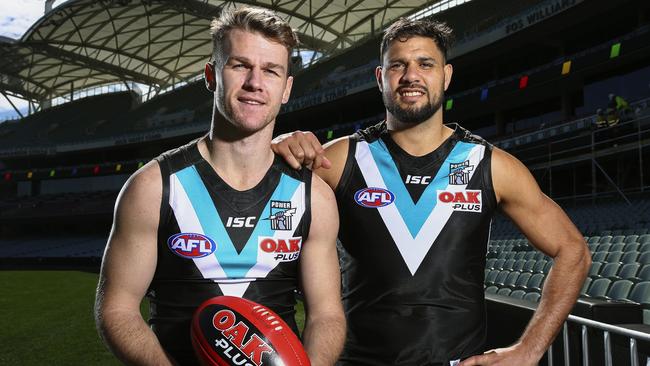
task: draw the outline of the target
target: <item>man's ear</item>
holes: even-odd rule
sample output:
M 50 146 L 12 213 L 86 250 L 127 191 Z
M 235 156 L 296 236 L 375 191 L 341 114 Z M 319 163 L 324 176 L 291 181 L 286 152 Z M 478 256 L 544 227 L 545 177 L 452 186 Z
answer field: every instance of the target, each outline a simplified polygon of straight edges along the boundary
M 213 62 L 208 62 L 205 66 L 204 78 L 205 82 L 206 88 L 212 92 L 215 92 L 216 88 L 215 73 L 215 67 Z
M 285 88 L 283 92 L 282 100 L 282 104 L 286 104 L 289 100 L 292 88 L 293 81 L 293 77 L 291 76 L 289 76 L 286 83 Z
M 452 78 L 453 70 L 453 66 L 450 64 L 445 64 L 443 69 L 445 77 L 444 84 L 444 90 L 446 91 L 448 88 L 450 84 Z
M 382 68 L 381 66 L 377 66 L 375 70 L 375 73 L 376 79 L 380 92 L 383 92 L 383 88 L 382 83 L 383 80 L 382 75 Z

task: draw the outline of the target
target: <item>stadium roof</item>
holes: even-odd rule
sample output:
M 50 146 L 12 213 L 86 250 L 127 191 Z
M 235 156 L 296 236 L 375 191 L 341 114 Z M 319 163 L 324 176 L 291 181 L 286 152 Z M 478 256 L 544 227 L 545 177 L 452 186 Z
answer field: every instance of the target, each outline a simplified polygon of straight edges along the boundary
M 349 47 L 367 36 L 380 31 L 396 18 L 422 10 L 431 2 L 416 0 L 273 0 L 251 1 L 179 0 L 70 0 L 44 15 L 18 41 L 0 36 L 0 88 L 8 93 L 38 102 L 69 94 L 73 91 L 113 83 L 131 81 L 162 89 L 183 81 L 187 81 L 201 73 L 204 63 L 212 52 L 208 29 L 209 21 L 225 7 L 229 8 L 247 4 L 272 9 L 284 17 L 299 33 L 303 48 L 324 55 Z M 436 4 L 450 2 L 446 0 L 432 2 Z

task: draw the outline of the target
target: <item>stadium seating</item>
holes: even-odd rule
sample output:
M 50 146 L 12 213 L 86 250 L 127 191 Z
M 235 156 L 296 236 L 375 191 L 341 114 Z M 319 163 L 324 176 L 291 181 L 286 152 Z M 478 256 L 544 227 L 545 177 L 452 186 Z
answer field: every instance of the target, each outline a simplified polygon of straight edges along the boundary
M 55 143 L 74 142 L 88 138 L 86 131 L 89 126 L 100 126 L 110 120 L 119 120 L 130 111 L 134 103 L 134 95 L 128 91 L 119 93 L 105 94 L 86 98 L 54 107 L 38 113 L 33 114 L 10 126 L 11 132 L 4 129 L 5 133 L 0 133 L 0 146 L 7 147 L 33 146 L 42 145 L 49 146 Z
M 601 298 L 605 297 L 606 293 L 610 286 L 612 281 L 606 278 L 598 278 L 593 281 L 586 292 L 586 296 L 590 297 Z
M 36 238 L 30 239 L 0 240 L 0 258 L 61 258 L 90 257 L 99 258 L 103 254 L 106 242 L 106 238 L 100 237 L 65 237 L 67 238 L 52 239 Z
M 650 322 L 650 237 L 645 226 L 650 226 L 650 201 L 646 199 L 633 201 L 631 206 L 621 202 L 609 202 L 595 208 L 589 205 L 566 208 L 573 221 L 579 223 L 588 219 L 595 222 L 609 223 L 610 227 L 619 227 L 615 229 L 603 229 L 592 235 L 585 236 L 585 240 L 592 254 L 592 264 L 587 278 L 581 289 L 581 296 L 614 301 L 632 301 L 640 303 L 647 307 L 644 311 L 646 323 Z M 486 292 L 500 294 L 531 301 L 538 301 L 544 280 L 553 264 L 552 259 L 533 249 L 514 226 L 504 218 L 498 217 L 493 225 L 493 236 L 488 246 L 486 269 Z M 623 210 L 633 210 L 635 215 L 622 215 Z
M 636 302 L 642 305 L 643 309 L 643 316 L 645 324 L 650 324 L 650 281 L 644 281 L 636 284 L 632 289 L 628 297 L 629 300 Z
M 626 280 L 620 280 L 613 283 L 610 288 L 607 292 L 607 298 L 614 300 L 626 300 L 634 284 L 632 281 Z

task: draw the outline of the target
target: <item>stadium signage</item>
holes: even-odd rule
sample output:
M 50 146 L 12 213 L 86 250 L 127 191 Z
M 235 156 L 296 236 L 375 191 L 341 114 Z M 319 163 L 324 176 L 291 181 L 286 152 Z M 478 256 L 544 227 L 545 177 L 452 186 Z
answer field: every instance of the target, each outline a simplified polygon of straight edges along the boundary
M 530 26 L 556 14 L 576 5 L 578 3 L 582 2 L 582 0 L 556 0 L 554 1 L 548 1 L 539 5 L 530 11 L 514 19 L 507 24 L 505 28 L 505 33 L 508 34 L 519 31 L 526 27 Z
M 354 198 L 356 203 L 363 207 L 374 208 L 386 206 L 390 204 L 394 201 L 395 197 L 393 193 L 386 189 L 373 187 L 369 187 L 356 191 Z
M 213 318 L 213 327 L 218 330 L 224 338 L 215 340 L 215 345 L 222 349 L 223 355 L 232 361 L 232 364 L 246 366 L 259 366 L 263 364 L 262 358 L 265 353 L 271 354 L 276 351 L 255 333 L 252 334 L 244 344 L 244 341 L 248 335 L 250 328 L 241 321 L 237 321 L 235 313 L 228 309 L 224 309 L 217 312 Z
M 168 246 L 173 253 L 183 258 L 190 259 L 205 257 L 213 253 L 216 249 L 216 243 L 208 237 L 204 235 L 196 233 L 178 233 L 168 238 Z

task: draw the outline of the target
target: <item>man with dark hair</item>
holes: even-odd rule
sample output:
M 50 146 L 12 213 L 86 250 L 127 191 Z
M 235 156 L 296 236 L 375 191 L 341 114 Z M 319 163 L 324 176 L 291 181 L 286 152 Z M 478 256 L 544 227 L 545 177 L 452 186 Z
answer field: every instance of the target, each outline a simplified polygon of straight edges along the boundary
M 301 163 L 309 164 L 335 191 L 341 217 L 339 236 L 342 245 L 343 297 L 348 324 L 347 342 L 339 362 L 343 365 L 537 365 L 574 304 L 590 265 L 590 255 L 582 236 L 561 209 L 541 191 L 529 171 L 515 158 L 455 124 L 444 125 L 441 105 L 454 68 L 445 61 L 451 33 L 446 25 L 433 21 L 400 19 L 386 30 L 381 49 L 381 65 L 376 70 L 376 79 L 386 107 L 386 120 L 374 126 L 326 144 L 324 151 L 313 134 L 298 132 L 277 138 L 274 150 L 284 156 L 295 168 Z M 539 306 L 523 335 L 514 345 L 485 353 L 486 331 L 484 283 L 485 259 L 493 214 L 498 209 L 509 216 L 537 248 L 555 260 L 547 279 Z
M 302 341 L 313 365 L 332 365 L 340 353 L 345 333 L 345 322 L 340 299 L 340 277 L 335 243 L 338 220 L 332 191 L 321 179 L 307 170 L 296 172 L 273 154 L 270 145 L 275 119 L 282 104 L 287 102 L 292 84 L 288 61 L 297 38 L 290 26 L 270 11 L 245 8 L 225 13 L 211 24 L 214 43 L 213 61 L 205 66 L 206 85 L 214 94 L 214 111 L 209 134 L 179 148 L 162 154 L 133 175 L 125 185 L 116 204 L 114 223 L 104 257 L 96 299 L 96 320 L 102 339 L 123 363 L 145 365 L 198 364 L 190 342 L 190 320 L 195 309 L 205 300 L 220 295 L 243 297 L 267 306 L 280 315 L 294 332 L 298 331 L 294 317 L 295 295 L 299 280 L 305 297 L 306 318 Z M 150 329 L 140 315 L 140 303 L 145 293 L 150 303 Z M 312 221 L 312 212 L 317 212 L 318 218 Z

